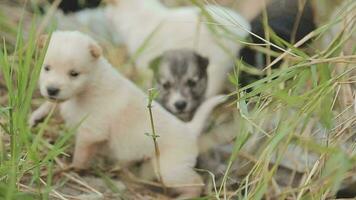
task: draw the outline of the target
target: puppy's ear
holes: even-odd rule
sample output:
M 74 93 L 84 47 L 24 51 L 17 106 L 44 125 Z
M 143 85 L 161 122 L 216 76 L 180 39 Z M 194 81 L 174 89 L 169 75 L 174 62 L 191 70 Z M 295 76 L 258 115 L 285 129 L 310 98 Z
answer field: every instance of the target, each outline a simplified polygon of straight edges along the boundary
M 97 44 L 90 44 L 89 46 L 89 50 L 91 55 L 94 59 L 98 59 L 102 54 L 102 50 L 100 46 Z
M 197 59 L 198 65 L 201 69 L 206 70 L 209 64 L 209 59 L 200 55 L 196 53 L 195 55 Z
M 49 38 L 49 35 L 45 34 L 43 35 L 42 35 L 38 38 L 37 45 L 38 47 L 42 49 L 43 48 L 45 47 Z
M 149 67 L 153 72 L 155 76 L 158 72 L 160 64 L 161 64 L 162 56 L 158 56 L 149 63 Z

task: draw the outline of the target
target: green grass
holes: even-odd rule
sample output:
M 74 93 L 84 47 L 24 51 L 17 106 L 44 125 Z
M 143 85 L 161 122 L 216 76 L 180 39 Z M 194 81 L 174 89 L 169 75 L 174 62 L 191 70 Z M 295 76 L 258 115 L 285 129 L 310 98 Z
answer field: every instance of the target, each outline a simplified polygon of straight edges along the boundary
M 226 170 L 223 176 L 214 174 L 214 190 L 205 199 L 261 199 L 265 198 L 284 199 L 325 199 L 333 197 L 346 179 L 355 175 L 356 158 L 355 129 L 356 120 L 353 108 L 354 102 L 343 103 L 355 97 L 344 91 L 355 83 L 356 59 L 354 45 L 352 55 L 343 55 L 345 44 L 351 40 L 356 28 L 354 19 L 348 26 L 350 28 L 339 33 L 326 49 L 314 48 L 312 54 L 280 38 L 270 30 L 266 46 L 256 48 L 268 54 L 279 56 L 283 63 L 279 68 L 259 71 L 237 60 L 235 72 L 228 77 L 237 90 L 229 94 L 236 99 L 233 104 L 239 128 L 234 141 L 234 147 L 226 164 Z M 44 135 L 51 126 L 49 118 L 38 128 L 31 130 L 27 124 L 40 70 L 46 50 L 36 47 L 36 26 L 38 19 L 34 18 L 30 30 L 23 30 L 21 23 L 17 28 L 10 24 L 4 15 L 0 15 L 0 37 L 10 35 L 17 39 L 13 44 L 3 37 L 0 51 L 0 62 L 2 81 L 6 86 L 7 104 L 0 107 L 0 119 L 1 131 L 6 139 L 0 142 L 0 199 L 50 199 L 54 196 L 60 198 L 53 191 L 62 184 L 54 181 L 54 172 L 59 159 L 70 146 L 68 143 L 75 130 L 53 130 L 62 132 L 54 144 L 50 144 Z M 308 166 L 297 186 L 282 188 L 275 184 L 275 176 L 283 161 L 287 159 L 286 151 L 290 146 L 299 147 L 304 154 L 314 154 L 317 159 L 313 163 L 297 161 L 301 164 Z M 350 2 L 340 10 L 346 10 L 333 20 L 323 25 L 305 38 L 314 44 L 322 43 L 322 37 L 332 28 L 343 21 L 349 10 L 356 9 L 356 2 Z M 256 150 L 247 153 L 255 159 L 248 173 L 239 179 L 239 186 L 231 187 L 230 180 L 235 178 L 233 167 L 244 159 L 241 155 L 252 142 Z M 217 34 L 216 38 L 227 37 L 236 42 L 241 42 L 240 38 L 236 37 L 225 31 L 218 31 L 207 11 L 200 6 L 212 31 Z M 265 77 L 244 87 L 239 87 L 239 75 L 241 71 L 254 74 L 265 74 Z M 110 177 L 103 172 L 97 171 L 114 192 L 124 196 L 113 184 Z M 277 45 L 286 53 L 272 52 L 268 46 Z M 139 56 L 149 44 L 149 37 L 135 56 Z M 323 139 L 314 139 L 317 134 L 323 134 Z M 256 142 L 254 135 L 263 138 Z M 342 147 L 349 141 L 347 148 Z M 130 59 L 127 64 L 133 64 Z
M 21 22 L 17 30 L 16 41 L 14 51 L 9 52 L 4 40 L 0 53 L 0 59 L 1 73 L 7 88 L 8 105 L 1 107 L 1 123 L 2 131 L 9 140 L 9 146 L 2 145 L 0 172 L 1 181 L 0 184 L 0 199 L 48 199 L 51 188 L 51 182 L 53 163 L 54 158 L 61 154 L 65 147 L 65 143 L 68 139 L 68 133 L 64 134 L 54 145 L 50 145 L 43 139 L 43 134 L 46 127 L 46 122 L 41 128 L 31 131 L 28 125 L 28 119 L 32 103 L 32 97 L 37 86 L 38 79 L 46 49 L 41 49 L 37 47 L 36 40 L 36 21 L 34 19 L 26 41 L 24 39 L 24 33 Z M 25 194 L 23 185 L 28 184 L 39 190 L 36 192 L 31 191 L 32 195 Z M 47 171 L 47 178 L 42 177 L 43 170 Z

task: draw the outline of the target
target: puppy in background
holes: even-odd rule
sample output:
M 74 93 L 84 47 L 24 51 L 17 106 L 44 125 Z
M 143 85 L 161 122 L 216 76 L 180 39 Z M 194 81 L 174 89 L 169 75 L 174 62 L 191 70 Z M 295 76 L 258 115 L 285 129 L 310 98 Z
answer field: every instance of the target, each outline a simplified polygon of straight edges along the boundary
M 88 168 L 90 160 L 100 146 L 107 146 L 109 151 L 106 155 L 110 155 L 123 164 L 127 164 L 137 161 L 149 159 L 157 174 L 157 168 L 155 160 L 155 150 L 152 138 L 146 136 L 145 133 L 152 133 L 147 108 L 147 96 L 135 85 L 116 71 L 102 55 L 100 46 L 92 38 L 77 31 L 56 31 L 52 35 L 41 72 L 39 82 L 41 94 L 48 100 L 33 113 L 30 119 L 30 124 L 34 125 L 48 114 L 56 102 L 60 103 L 60 112 L 68 127 L 77 127 L 76 140 L 72 166 L 77 169 L 84 169 Z M 159 137 L 157 141 L 161 152 L 159 160 L 160 174 L 165 185 L 178 195 L 178 198 L 183 199 L 198 197 L 201 192 L 203 184 L 201 177 L 194 170 L 198 154 L 197 139 L 204 126 L 204 122 L 214 107 L 223 102 L 222 96 L 216 96 L 206 101 L 200 106 L 191 122 L 185 123 L 178 119 L 158 104 L 153 103 L 153 111 L 155 127 Z
M 86 8 L 93 8 L 98 7 L 101 1 L 102 0 L 62 0 L 59 5 L 58 8 L 60 9 L 66 14 L 79 11 Z
M 158 101 L 170 112 L 182 120 L 187 121 L 191 120 L 195 111 L 204 100 L 208 81 L 207 68 L 209 64 L 209 60 L 190 49 L 179 49 L 175 50 L 170 50 L 163 53 L 162 55 L 155 59 L 149 64 L 154 73 L 154 82 L 159 91 Z
M 168 50 L 184 48 L 193 49 L 201 55 L 208 57 L 210 62 L 208 72 L 209 78 L 206 93 L 206 97 L 211 97 L 221 93 L 225 88 L 228 73 L 233 69 L 235 58 L 235 54 L 242 48 L 243 44 L 229 37 L 221 37 L 227 33 L 240 41 L 244 40 L 248 35 L 250 28 L 250 23 L 236 12 L 232 10 L 221 6 L 211 5 L 204 5 L 203 7 L 214 21 L 212 24 L 205 16 L 204 12 L 199 7 L 193 6 L 189 6 L 170 8 L 161 3 L 159 0 L 111 0 L 106 9 L 107 18 L 112 24 L 118 34 L 122 36 L 130 54 L 135 57 L 135 64 L 143 71 L 147 70 L 151 61 Z M 134 56 L 141 48 L 144 43 L 146 45 L 140 56 Z M 222 30 L 221 26 L 225 27 Z
M 311 2 L 307 0 L 301 9 L 299 0 L 269 0 L 269 4 L 267 6 L 268 25 L 279 37 L 288 42 L 294 43 L 300 40 L 315 29 L 316 25 L 314 21 L 314 14 Z M 239 57 L 246 63 L 259 69 L 263 69 L 266 65 L 266 55 L 247 46 L 239 51 Z M 262 9 L 261 13 L 251 21 L 252 32 L 265 39 L 265 31 L 263 21 Z M 251 75 L 243 71 L 240 76 L 240 81 L 243 87 L 261 78 L 260 76 Z M 253 43 L 261 44 L 266 43 L 255 36 L 251 36 Z M 271 46 L 271 50 L 278 52 L 281 51 Z M 281 63 L 277 63 L 274 67 L 278 67 Z M 261 10 L 263 7 L 256 6 Z M 273 56 L 271 60 L 272 62 L 275 58 Z

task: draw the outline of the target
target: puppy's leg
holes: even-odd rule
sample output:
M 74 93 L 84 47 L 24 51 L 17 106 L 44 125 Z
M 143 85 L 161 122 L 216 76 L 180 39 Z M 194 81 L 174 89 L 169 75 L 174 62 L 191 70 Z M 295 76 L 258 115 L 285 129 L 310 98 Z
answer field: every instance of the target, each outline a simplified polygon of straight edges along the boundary
M 146 161 L 141 165 L 139 173 L 140 178 L 144 179 L 145 180 L 151 181 L 155 179 L 156 178 L 154 169 L 153 164 L 154 166 L 154 161 L 150 160 L 151 161 Z
M 44 119 L 54 107 L 55 105 L 55 103 L 52 103 L 47 101 L 44 103 L 37 109 L 32 113 L 28 123 L 29 123 L 30 127 L 34 127 L 39 123 L 44 120 Z
M 71 166 L 71 167 L 76 169 L 79 170 L 83 170 L 88 168 L 89 166 L 88 165 L 91 157 L 96 154 L 97 145 L 107 140 L 104 138 L 104 134 L 100 134 L 94 133 L 93 134 L 92 129 L 86 128 L 79 128 L 78 133 L 76 138 L 76 142 L 74 152 L 73 160 Z
M 202 179 L 198 173 L 194 171 L 193 167 L 195 163 L 194 162 L 195 159 L 187 159 L 187 156 L 182 155 L 178 156 L 170 154 L 169 155 L 165 154 L 166 155 L 161 155 L 160 159 L 161 167 L 161 174 L 164 184 L 169 188 L 179 195 L 176 199 L 187 199 L 197 197 L 199 197 L 202 191 L 203 183 Z
M 84 141 L 80 139 L 77 139 L 76 142 L 75 147 L 72 164 L 71 167 L 72 167 L 79 170 L 83 170 L 88 168 L 88 164 L 90 160 L 90 156 L 92 156 L 95 152 L 96 148 L 96 144 L 88 141 Z

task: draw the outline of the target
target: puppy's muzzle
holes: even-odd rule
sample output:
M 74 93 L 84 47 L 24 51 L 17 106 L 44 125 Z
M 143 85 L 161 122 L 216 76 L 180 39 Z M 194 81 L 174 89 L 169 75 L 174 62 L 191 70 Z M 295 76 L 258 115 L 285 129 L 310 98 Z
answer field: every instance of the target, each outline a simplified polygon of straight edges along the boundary
M 187 106 L 187 102 L 185 101 L 176 101 L 174 105 L 177 110 L 181 112 L 184 111 L 184 110 Z
M 59 94 L 60 90 L 59 88 L 53 87 L 47 87 L 47 92 L 48 96 L 54 98 Z

